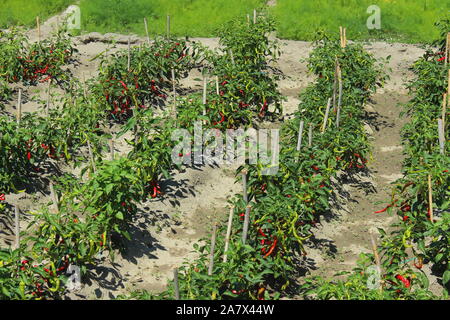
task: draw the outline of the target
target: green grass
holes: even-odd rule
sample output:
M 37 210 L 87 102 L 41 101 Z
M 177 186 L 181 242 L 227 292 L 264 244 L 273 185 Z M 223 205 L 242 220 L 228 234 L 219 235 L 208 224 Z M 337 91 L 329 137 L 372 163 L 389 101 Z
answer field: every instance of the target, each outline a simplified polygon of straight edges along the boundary
M 434 22 L 445 16 L 450 17 L 450 0 L 277 0 L 277 6 L 271 9 L 278 22 L 278 36 L 285 39 L 306 40 L 313 40 L 319 29 L 337 34 L 340 25 L 347 27 L 347 39 L 397 41 L 410 43 L 429 42 L 438 36 L 438 30 L 433 26 Z M 150 34 L 166 34 L 166 16 L 171 15 L 171 33 L 177 36 L 211 37 L 216 35 L 215 31 L 220 25 L 234 17 L 252 13 L 253 9 L 262 6 L 267 0 L 81 0 L 82 30 L 89 31 L 145 34 L 142 18 L 147 17 Z M 36 16 L 40 16 L 41 21 L 77 2 L 73 0 L 0 0 L 0 29 L 15 25 L 34 26 Z M 381 9 L 381 19 L 382 27 L 381 31 L 367 30 L 366 23 L 369 14 L 365 12 L 371 4 L 377 4 Z
M 318 29 L 339 34 L 339 26 L 347 27 L 347 39 L 377 39 L 416 43 L 421 42 L 429 42 L 435 39 L 438 35 L 437 29 L 432 25 L 440 18 L 447 15 L 450 9 L 450 0 L 278 0 L 273 12 L 278 19 L 278 34 L 281 38 L 301 40 L 313 40 Z M 367 30 L 366 22 L 370 14 L 366 13 L 368 7 L 373 4 L 381 7 L 381 31 Z
M 171 15 L 171 34 L 179 36 L 187 36 L 210 37 L 215 35 L 215 30 L 223 23 L 239 15 L 252 14 L 254 8 L 260 7 L 266 1 L 262 0 L 119 0 L 81 0 L 82 28 L 88 31 L 97 31 L 102 33 L 113 32 L 130 32 L 145 35 L 143 19 L 147 17 L 150 34 L 165 34 L 167 15 Z
M 39 16 L 41 21 L 45 21 L 45 19 L 56 13 L 60 12 L 74 2 L 73 0 L 0 0 L 0 28 L 6 28 L 17 25 L 28 26 L 35 25 L 37 16 Z

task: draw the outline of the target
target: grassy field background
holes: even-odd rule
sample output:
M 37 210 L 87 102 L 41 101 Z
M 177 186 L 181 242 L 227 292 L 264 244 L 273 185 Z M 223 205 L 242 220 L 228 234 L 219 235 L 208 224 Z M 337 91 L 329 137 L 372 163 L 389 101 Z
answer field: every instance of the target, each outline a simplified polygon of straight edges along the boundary
M 277 5 L 273 11 L 278 21 L 278 36 L 282 38 L 302 40 L 313 40 L 318 29 L 338 33 L 339 26 L 346 26 L 348 39 L 378 39 L 405 42 L 429 42 L 439 35 L 433 23 L 445 16 L 450 17 L 448 13 L 450 9 L 450 0 L 277 0 Z M 381 30 L 368 30 L 366 26 L 367 19 L 370 15 L 366 9 L 371 5 L 378 5 L 381 10 Z
M 73 3 L 73 0 L 0 0 L 0 28 L 6 28 L 15 25 L 23 25 L 30 26 L 35 24 L 36 18 L 38 15 L 41 21 L 43 21 L 50 16 L 63 10 Z
M 171 33 L 180 36 L 213 37 L 217 27 L 234 17 L 252 13 L 253 9 L 263 6 L 266 0 L 79 0 L 0 0 L 0 29 L 17 24 L 31 26 L 35 24 L 35 17 L 39 15 L 42 20 L 74 3 L 79 3 L 81 10 L 83 31 L 90 31 L 144 34 L 143 17 L 147 18 L 151 35 L 166 33 L 166 16 L 171 15 Z M 444 17 L 450 18 L 450 0 L 277 0 L 277 5 L 270 10 L 278 22 L 278 36 L 285 39 L 304 40 L 313 40 L 319 29 L 337 34 L 340 25 L 347 27 L 347 38 L 352 39 L 376 39 L 414 43 L 431 41 L 438 35 L 433 23 Z M 366 23 L 368 17 L 367 8 L 374 4 L 381 8 L 381 30 L 367 30 Z
M 215 35 L 214 31 L 223 23 L 239 15 L 251 14 L 254 8 L 260 7 L 266 2 L 261 0 L 148 0 L 81 0 L 80 4 L 82 15 L 83 28 L 89 31 L 110 32 L 131 32 L 143 35 L 145 33 L 143 21 L 144 16 L 148 21 L 150 34 L 165 34 L 167 15 L 171 15 L 171 33 L 178 36 L 187 36 L 210 37 Z

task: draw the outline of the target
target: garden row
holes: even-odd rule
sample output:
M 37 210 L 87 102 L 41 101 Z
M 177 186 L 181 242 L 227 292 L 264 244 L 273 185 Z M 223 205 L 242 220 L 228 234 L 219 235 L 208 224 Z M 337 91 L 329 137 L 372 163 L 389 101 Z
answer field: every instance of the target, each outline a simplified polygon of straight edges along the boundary
M 402 128 L 402 136 L 406 158 L 403 165 L 403 177 L 394 183 L 392 196 L 386 208 L 374 214 L 395 213 L 400 220 L 391 226 L 394 231 L 388 234 L 380 228 L 382 242 L 375 254 L 363 254 L 356 269 L 344 281 L 328 282 L 320 278 L 309 281 L 319 299 L 429 299 L 448 298 L 450 279 L 450 186 L 448 146 L 450 126 L 448 120 L 448 94 L 450 93 L 448 56 L 449 26 L 444 24 L 440 28 L 442 32 L 438 52 L 430 50 L 411 67 L 417 77 L 407 85 L 413 98 L 405 106 L 405 113 L 411 117 L 411 121 Z M 429 275 L 423 271 L 426 264 L 443 288 L 442 296 L 436 296 L 437 292 L 431 292 Z M 378 270 L 370 273 L 369 266 L 375 264 Z M 375 284 L 371 290 L 367 283 Z
M 264 175 L 267 166 L 262 163 L 244 165 L 238 169 L 237 176 L 244 184 L 244 193 L 234 196 L 230 201 L 230 216 L 228 222 L 214 226 L 211 237 L 194 246 L 199 256 L 194 263 L 187 261 L 175 272 L 175 281 L 171 283 L 168 290 L 157 296 L 141 290 L 133 293 L 130 297 L 145 299 L 275 299 L 288 295 L 297 276 L 302 257 L 307 254 L 305 244 L 312 235 L 314 226 L 329 209 L 329 199 L 332 192 L 331 179 L 336 177 L 339 170 L 358 170 L 364 168 L 370 152 L 370 146 L 363 127 L 364 112 L 362 106 L 384 78 L 381 65 L 358 44 L 346 46 L 337 40 L 324 39 L 318 42 L 308 61 L 310 70 L 318 76 L 318 80 L 301 95 L 301 103 L 294 119 L 283 124 L 281 130 L 281 142 L 278 173 L 273 175 Z M 307 144 L 303 136 L 303 128 L 310 128 Z
M 68 174 L 53 178 L 50 184 L 55 186 L 52 196 L 53 204 L 33 213 L 34 218 L 26 232 L 22 232 L 19 247 L 0 250 L 0 282 L 2 286 L 0 297 L 9 299 L 58 298 L 64 294 L 68 277 L 66 272 L 70 265 L 80 266 L 83 276 L 96 260 L 97 255 L 108 248 L 111 253 L 122 247 L 121 239 L 130 238 L 127 231 L 138 209 L 138 205 L 149 198 L 155 198 L 163 194 L 158 181 L 169 176 L 178 167 L 173 160 L 172 151 L 177 141 L 172 140 L 172 132 L 179 127 L 192 130 L 194 121 L 202 118 L 209 127 L 233 128 L 240 126 L 249 126 L 255 121 L 280 112 L 280 95 L 276 90 L 275 80 L 269 76 L 267 62 L 262 58 L 270 54 L 275 48 L 264 35 L 273 30 L 273 22 L 262 17 L 256 24 L 241 23 L 237 20 L 223 27 L 221 43 L 226 47 L 223 53 L 209 51 L 194 44 L 189 49 L 185 40 L 160 39 L 102 58 L 99 76 L 84 84 L 70 78 L 64 72 L 66 95 L 54 100 L 51 107 L 43 101 L 41 111 L 13 117 L 9 113 L 1 116 L 2 133 L 1 138 L 1 210 L 11 212 L 13 208 L 8 203 L 8 193 L 25 188 L 35 179 L 43 178 L 42 174 L 56 174 L 48 169 L 48 164 L 64 161 L 76 167 L 82 165 L 81 178 Z M 173 119 L 167 97 L 176 80 L 197 64 L 199 59 L 217 77 L 217 81 L 205 81 L 208 100 L 204 101 L 196 94 L 177 99 L 177 117 Z M 107 128 L 113 123 L 123 124 L 115 139 L 131 131 L 134 139 L 126 140 L 132 148 L 126 157 L 111 156 L 109 160 L 105 160 L 105 152 L 112 151 L 110 144 L 113 133 Z M 7 70 L 4 82 L 12 82 L 24 72 L 24 65 L 12 71 L 7 59 L 2 59 L 0 65 Z M 2 52 L 21 48 L 11 36 L 2 42 Z M 21 60 L 15 52 L 8 55 L 11 61 Z M 251 44 L 252 51 L 248 51 L 242 46 Z M 60 77 L 54 76 L 54 82 L 60 84 Z M 242 42 L 233 42 L 234 37 L 241 38 Z M 275 110 L 269 111 L 270 104 Z

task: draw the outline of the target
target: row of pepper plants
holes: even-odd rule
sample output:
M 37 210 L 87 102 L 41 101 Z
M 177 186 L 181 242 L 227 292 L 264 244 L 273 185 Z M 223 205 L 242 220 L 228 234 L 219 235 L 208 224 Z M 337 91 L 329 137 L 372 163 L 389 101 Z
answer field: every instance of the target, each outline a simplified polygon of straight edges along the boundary
M 198 94 L 179 101 L 179 117 L 175 120 L 165 113 L 156 117 L 157 108 L 167 104 L 167 95 L 172 85 L 172 80 L 176 81 L 188 72 L 202 58 L 209 61 L 209 65 L 222 58 L 220 53 L 206 53 L 205 49 L 192 44 L 190 53 L 186 41 L 171 39 L 157 39 L 151 43 L 102 58 L 99 75 L 84 85 L 75 80 L 69 81 L 66 87 L 68 93 L 55 101 L 47 116 L 42 116 L 43 110 L 35 113 L 25 114 L 19 125 L 11 115 L 2 115 L 2 175 L 1 196 L 2 208 L 11 207 L 5 200 L 5 194 L 18 191 L 46 170 L 51 161 L 64 161 L 74 166 L 84 166 L 81 173 L 89 172 L 87 180 L 66 174 L 53 179 L 60 198 L 56 212 L 47 207 L 33 213 L 34 219 L 22 237 L 19 249 L 1 249 L 0 268 L 1 298 L 14 299 L 38 299 L 59 298 L 64 294 L 68 265 L 78 265 L 85 276 L 99 253 L 108 248 L 113 255 L 114 249 L 122 249 L 122 239 L 130 239 L 128 228 L 139 203 L 162 195 L 158 181 L 164 177 L 168 178 L 172 170 L 176 168 L 170 156 L 175 143 L 170 136 L 175 128 L 184 126 L 186 121 L 191 125 L 202 113 L 201 109 L 187 108 L 194 100 L 200 101 Z M 134 130 L 135 139 L 127 141 L 133 148 L 127 156 L 108 161 L 103 156 L 111 136 L 107 128 L 115 122 L 124 123 L 117 137 Z M 208 123 L 214 123 L 214 114 L 208 113 L 206 117 Z M 251 54 L 258 56 L 268 54 L 262 50 Z M 91 149 L 92 157 L 86 155 L 87 143 Z M 175 70 L 176 79 L 171 78 L 171 68 Z M 219 94 L 215 99 L 221 101 L 223 95 Z M 29 84 L 26 79 L 20 78 L 24 84 Z M 267 106 L 261 97 L 256 99 Z M 208 102 L 212 110 L 215 103 Z M 262 94 L 263 89 L 255 90 Z
M 410 122 L 401 130 L 405 156 L 403 167 L 403 177 L 394 183 L 392 196 L 386 208 L 375 212 L 375 214 L 396 214 L 400 220 L 391 226 L 392 232 L 388 233 L 380 228 L 381 242 L 380 246 L 381 274 L 375 275 L 367 270 L 375 262 L 373 254 L 362 254 L 355 270 L 347 275 L 346 280 L 336 281 L 328 281 L 321 278 L 310 279 L 305 287 L 309 293 L 314 293 L 318 299 L 429 299 L 448 298 L 450 279 L 450 216 L 449 212 L 450 187 L 448 146 L 449 136 L 448 108 L 443 111 L 443 94 L 447 92 L 449 68 L 445 61 L 445 41 L 436 41 L 438 51 L 430 49 L 411 67 L 416 77 L 408 85 L 412 98 L 404 107 L 404 115 L 410 116 Z M 430 280 L 423 269 L 427 264 L 443 290 L 442 294 L 429 291 Z M 438 121 L 445 113 L 446 122 L 444 127 L 445 137 L 444 154 L 440 150 L 438 131 Z M 450 30 L 450 23 L 443 21 L 439 24 L 443 39 Z M 431 178 L 433 221 L 431 217 L 428 178 Z M 367 284 L 375 279 L 378 285 L 371 289 Z
M 318 80 L 301 94 L 301 102 L 295 118 L 283 124 L 281 130 L 281 143 L 279 171 L 276 175 L 263 175 L 261 171 L 267 168 L 261 163 L 239 167 L 237 174 L 238 180 L 244 169 L 247 173 L 248 198 L 251 208 L 248 234 L 245 244 L 242 239 L 242 227 L 247 204 L 241 195 L 236 195 L 229 201 L 233 211 L 232 230 L 226 263 L 222 258 L 224 254 L 226 225 L 221 223 L 218 227 L 214 253 L 214 265 L 212 276 L 208 275 L 211 241 L 207 237 L 193 247 L 199 255 L 195 262 L 186 261 L 179 269 L 179 291 L 181 299 L 275 299 L 288 294 L 303 256 L 307 254 L 306 245 L 315 225 L 329 208 L 329 199 L 332 192 L 331 178 L 336 177 L 338 170 L 359 170 L 364 168 L 370 153 L 370 146 L 363 127 L 364 112 L 362 106 L 369 97 L 386 78 L 379 63 L 358 44 L 353 44 L 345 48 L 340 47 L 339 41 L 326 37 L 316 43 L 316 47 L 308 60 L 310 70 L 318 76 Z M 336 58 L 340 63 L 344 82 L 340 127 L 335 127 L 336 114 L 331 111 L 327 131 L 320 133 L 328 98 L 332 96 Z M 313 126 L 313 143 L 311 147 L 303 146 L 300 151 L 296 151 L 299 124 L 301 120 Z M 174 298 L 174 287 L 172 281 L 169 288 L 159 296 L 143 291 L 134 292 L 130 297 L 147 299 Z M 249 49 L 241 51 L 244 56 Z M 200 114 L 201 106 L 196 111 Z M 243 85 L 237 82 L 236 87 Z

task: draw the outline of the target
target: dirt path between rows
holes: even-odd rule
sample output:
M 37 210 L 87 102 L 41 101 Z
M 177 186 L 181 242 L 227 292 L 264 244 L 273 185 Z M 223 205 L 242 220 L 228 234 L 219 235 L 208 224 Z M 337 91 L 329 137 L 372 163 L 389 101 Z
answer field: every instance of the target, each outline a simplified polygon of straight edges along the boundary
M 166 193 L 164 197 L 140 205 L 140 212 L 133 224 L 132 233 L 133 241 L 128 244 L 127 254 L 117 257 L 113 263 L 108 257 L 101 258 L 101 262 L 93 268 L 83 288 L 68 295 L 68 299 L 110 299 L 134 289 L 145 289 L 155 292 L 163 290 L 172 273 L 172 269 L 186 259 L 191 260 L 196 257 L 192 252 L 192 245 L 208 233 L 213 221 L 226 216 L 227 197 L 241 191 L 241 186 L 234 183 L 234 167 L 213 168 L 204 167 L 195 169 L 190 168 L 176 175 L 169 181 L 164 182 L 163 188 Z M 315 232 L 315 240 L 308 252 L 312 273 L 331 277 L 336 271 L 348 270 L 354 267 L 357 255 L 361 252 L 369 250 L 368 230 L 377 226 L 386 227 L 392 220 L 385 215 L 377 215 L 372 213 L 384 205 L 375 205 L 375 201 L 387 201 L 389 192 L 389 183 L 397 178 L 401 171 L 402 160 L 399 131 L 405 120 L 399 118 L 397 103 L 407 101 L 405 81 L 412 77 L 407 68 L 424 52 L 419 46 L 376 42 L 365 46 L 378 58 L 393 57 L 390 63 L 392 79 L 373 98 L 372 106 L 366 106 L 370 116 L 367 128 L 373 135 L 374 152 L 367 176 L 360 175 L 341 185 L 345 192 L 338 202 L 341 207 L 336 206 L 331 220 L 324 219 Z M 307 71 L 306 63 L 300 60 L 308 57 L 312 49 L 311 42 L 281 40 L 283 55 L 276 65 L 286 76 L 279 83 L 280 92 L 288 98 L 283 107 L 286 118 L 290 118 L 299 105 L 298 94 L 315 79 Z M 91 35 L 84 35 L 74 39 L 80 53 L 76 57 L 80 64 L 70 67 L 75 77 L 81 79 L 95 76 L 99 61 L 92 59 L 111 45 L 104 42 L 86 41 Z M 8 195 L 7 200 L 10 205 L 19 204 L 24 211 L 35 210 L 50 200 L 48 189 L 35 193 L 24 193 L 17 195 Z M 26 89 L 23 112 L 38 111 L 38 104 L 31 100 L 32 96 L 46 97 L 46 84 Z M 193 79 L 199 76 L 199 70 L 193 70 L 187 79 L 183 80 L 180 87 L 201 90 L 201 83 Z M 192 38 L 211 48 L 218 48 L 218 39 Z M 42 37 L 48 36 L 56 19 L 52 18 L 41 27 Z M 126 155 L 127 147 L 124 141 L 117 141 L 117 154 Z M 126 48 L 126 36 L 114 35 L 122 40 L 113 51 Z M 6 107 L 6 112 L 15 113 L 15 97 Z M 36 30 L 30 30 L 28 34 L 32 40 L 37 40 Z M 135 45 L 144 42 L 144 38 L 133 37 Z M 12 229 L 4 230 L 11 237 Z M 98 38 L 103 36 L 94 34 Z

